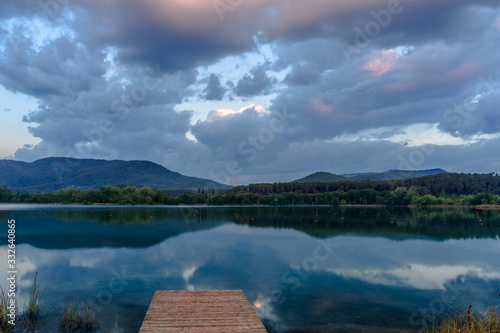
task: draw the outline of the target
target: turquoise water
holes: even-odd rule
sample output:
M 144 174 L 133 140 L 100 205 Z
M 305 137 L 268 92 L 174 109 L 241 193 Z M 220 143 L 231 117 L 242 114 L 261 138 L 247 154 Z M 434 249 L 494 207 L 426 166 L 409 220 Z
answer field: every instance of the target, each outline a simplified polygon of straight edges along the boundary
M 76 300 L 93 304 L 98 311 L 101 324 L 99 332 L 137 332 L 156 289 L 243 289 L 269 332 L 416 332 L 421 328 L 423 312 L 441 319 L 448 309 L 443 301 L 459 305 L 469 302 L 479 306 L 486 303 L 499 304 L 500 278 L 500 214 L 493 211 L 459 210 L 430 210 L 310 207 L 144 207 L 1 205 L 0 210 L 0 250 L 2 275 L 7 273 L 7 219 L 16 219 L 16 258 L 18 269 L 18 302 L 23 304 L 37 271 L 40 284 L 42 304 L 47 310 L 36 331 L 57 332 L 57 315 L 63 305 Z

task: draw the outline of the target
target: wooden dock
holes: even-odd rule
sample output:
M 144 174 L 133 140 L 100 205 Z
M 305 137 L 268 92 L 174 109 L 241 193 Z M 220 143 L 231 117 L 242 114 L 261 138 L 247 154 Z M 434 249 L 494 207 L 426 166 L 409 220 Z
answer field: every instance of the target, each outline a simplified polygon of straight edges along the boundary
M 156 291 L 147 312 L 139 333 L 184 332 L 201 332 L 205 333 L 226 332 L 245 332 L 268 333 L 258 317 L 242 290 L 197 290 L 195 291 Z

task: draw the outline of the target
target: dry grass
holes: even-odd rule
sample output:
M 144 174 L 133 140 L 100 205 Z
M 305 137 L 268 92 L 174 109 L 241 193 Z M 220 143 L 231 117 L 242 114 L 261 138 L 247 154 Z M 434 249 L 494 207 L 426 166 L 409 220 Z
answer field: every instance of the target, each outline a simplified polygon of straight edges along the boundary
M 9 333 L 13 331 L 13 328 L 9 323 L 10 318 L 8 316 L 9 311 L 7 307 L 8 307 L 8 295 L 4 292 L 3 288 L 0 287 L 0 332 L 2 332 Z
M 71 304 L 65 305 L 60 315 L 60 326 L 62 330 L 66 331 L 81 330 L 85 330 L 90 331 L 100 326 L 98 317 L 97 312 L 94 308 L 88 305 L 84 304 L 80 304 L 77 299 L 76 304 Z
M 99 326 L 99 321 L 97 313 L 93 307 L 85 304 L 80 304 L 77 299 L 75 304 L 66 305 L 60 313 L 60 326 L 63 331 L 72 331 L 76 330 L 85 331 L 91 331 Z M 40 320 L 45 314 L 45 310 L 42 311 L 39 300 L 39 287 L 37 273 L 35 273 L 34 283 L 24 307 L 24 312 L 16 318 L 18 323 L 16 333 L 20 327 L 22 332 L 35 331 Z M 8 307 L 9 301 L 8 295 L 0 286 L 0 333 L 10 333 L 14 332 L 14 327 L 9 324 L 10 317 L 8 317 L 9 311 Z
M 33 286 L 30 292 L 29 297 L 28 304 L 24 306 L 25 310 L 20 317 L 16 315 L 16 323 L 19 323 L 18 326 L 23 328 L 30 329 L 35 329 L 37 320 L 41 317 L 41 310 L 38 299 L 39 293 L 39 289 L 37 281 L 37 274 L 36 272 Z M 9 333 L 14 331 L 15 326 L 12 326 L 9 322 L 12 318 L 8 317 L 9 311 L 8 307 L 9 301 L 8 294 L 4 292 L 3 288 L 0 288 L 0 332 L 4 333 Z
M 446 318 L 438 325 L 433 325 L 428 329 L 425 324 L 422 332 L 429 333 L 500 333 L 500 310 L 499 306 L 492 307 L 491 306 L 480 312 L 474 312 L 471 304 L 466 311 L 465 310 L 458 312 L 453 316 Z

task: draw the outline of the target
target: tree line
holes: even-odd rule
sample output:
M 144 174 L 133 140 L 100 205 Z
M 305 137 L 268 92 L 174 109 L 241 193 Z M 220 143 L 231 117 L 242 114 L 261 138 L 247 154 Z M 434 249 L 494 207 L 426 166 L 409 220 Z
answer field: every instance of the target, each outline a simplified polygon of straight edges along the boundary
M 148 187 L 127 186 L 123 187 L 109 185 L 96 189 L 78 189 L 70 188 L 48 193 L 15 192 L 9 188 L 0 185 L 0 202 L 9 203 L 48 203 L 109 204 L 132 205 L 142 204 L 147 205 L 195 205 L 199 204 L 214 205 L 330 205 L 334 206 L 351 204 L 362 205 L 376 204 L 381 205 L 458 205 L 500 204 L 500 176 L 492 174 L 458 174 L 447 173 L 403 180 L 374 181 L 368 180 L 354 181 L 350 180 L 331 182 L 255 184 L 239 186 L 227 191 L 202 190 L 185 192 L 178 194 Z

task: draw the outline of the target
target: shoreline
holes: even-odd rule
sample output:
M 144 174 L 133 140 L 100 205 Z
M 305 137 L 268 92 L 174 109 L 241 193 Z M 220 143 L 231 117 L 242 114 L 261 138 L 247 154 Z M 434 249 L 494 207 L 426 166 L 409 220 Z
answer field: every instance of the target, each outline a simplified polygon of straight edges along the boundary
M 187 205 L 189 204 L 175 205 L 156 205 L 140 204 L 134 205 L 130 204 L 122 205 L 118 204 L 102 203 L 82 204 L 84 203 L 20 203 L 0 202 L 0 206 L 15 205 L 22 205 L 24 206 L 33 205 L 62 206 L 79 206 L 83 207 L 88 206 L 88 207 L 97 206 L 107 206 L 111 207 L 115 206 L 126 207 L 202 207 L 327 207 L 340 208 L 344 207 L 353 208 L 388 208 L 391 206 L 376 204 L 370 204 L 366 205 L 358 204 L 350 204 L 334 206 L 328 205 L 284 205 L 280 206 L 270 205 L 217 205 L 197 204 Z M 411 204 L 413 205 L 399 206 L 393 206 L 393 208 L 402 208 L 417 209 L 428 208 L 451 209 L 468 209 L 491 210 L 500 210 L 500 205 L 493 204 L 473 205 L 430 205 L 424 206 Z
M 475 206 L 476 209 L 487 210 L 500 210 L 500 205 L 491 204 L 487 204 L 483 205 L 479 205 Z

